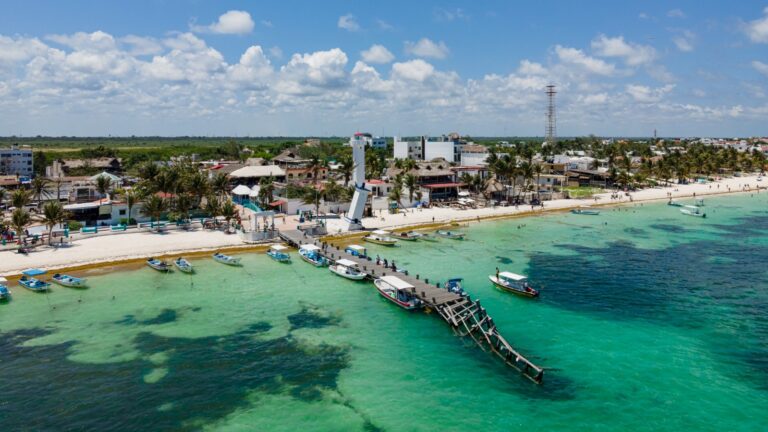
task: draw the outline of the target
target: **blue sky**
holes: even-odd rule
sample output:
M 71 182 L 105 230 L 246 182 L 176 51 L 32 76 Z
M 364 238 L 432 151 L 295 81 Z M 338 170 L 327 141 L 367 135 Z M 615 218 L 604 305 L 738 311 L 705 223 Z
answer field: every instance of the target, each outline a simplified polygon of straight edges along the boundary
M 650 135 L 717 136 L 768 135 L 768 1 L 629 1 L 449 2 L 282 1 L 278 2 L 198 1 L 139 1 L 125 2 L 67 1 L 29 1 L 0 4 L 0 135 L 347 135 L 358 130 L 387 135 L 437 134 L 453 131 L 474 135 L 542 135 L 545 84 L 558 85 L 558 129 L 560 135 Z

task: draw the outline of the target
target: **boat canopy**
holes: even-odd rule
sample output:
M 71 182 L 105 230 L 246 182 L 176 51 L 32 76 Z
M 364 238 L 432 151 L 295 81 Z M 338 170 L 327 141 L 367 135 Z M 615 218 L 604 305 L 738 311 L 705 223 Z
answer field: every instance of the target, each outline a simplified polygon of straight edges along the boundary
M 692 205 L 686 205 L 682 207 L 684 207 L 692 210 L 698 212 L 700 210 L 699 207 Z
M 380 279 L 397 289 L 402 290 L 414 288 L 412 285 L 394 276 L 382 276 Z
M 351 260 L 347 259 L 340 259 L 336 261 L 337 266 L 338 265 L 341 265 L 347 267 L 353 267 L 357 266 L 357 263 Z
M 0 276 L 0 284 L 4 284 L 8 282 L 8 280 L 4 277 Z
M 448 278 L 448 282 L 457 281 L 459 282 L 464 280 L 463 279 L 462 277 L 454 277 L 449 279 Z
M 515 281 L 522 281 L 527 279 L 527 277 L 525 276 L 509 272 L 502 272 L 498 275 L 502 278 Z
M 365 247 L 360 245 L 352 244 L 353 245 L 349 245 L 348 248 L 359 252 L 363 252 L 367 249 Z
M 23 274 L 27 276 L 34 276 L 41 275 L 46 273 L 46 271 L 41 269 L 35 268 L 31 268 L 29 269 L 23 270 L 22 273 Z
M 276 244 L 278 245 L 273 245 L 269 248 L 276 251 L 281 251 L 286 250 L 289 248 L 285 246 L 280 244 Z
M 373 234 L 382 236 L 386 236 L 391 234 L 387 231 L 383 230 L 376 230 L 371 233 Z
M 313 244 L 303 244 L 305 245 L 301 245 L 300 249 L 308 251 L 319 251 L 321 248 Z

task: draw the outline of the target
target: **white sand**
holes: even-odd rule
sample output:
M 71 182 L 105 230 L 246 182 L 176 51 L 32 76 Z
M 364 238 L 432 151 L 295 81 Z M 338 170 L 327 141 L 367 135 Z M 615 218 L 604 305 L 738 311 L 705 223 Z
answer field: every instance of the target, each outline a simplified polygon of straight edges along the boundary
M 214 250 L 218 248 L 244 245 L 238 235 L 228 235 L 218 231 L 197 230 L 193 231 L 171 231 L 165 234 L 157 234 L 146 232 L 132 232 L 78 239 L 69 247 L 59 249 L 43 248 L 26 255 L 8 251 L 1 252 L 0 275 L 15 275 L 25 268 L 38 267 L 47 270 L 154 256 Z M 500 217 L 531 212 L 531 206 L 502 207 L 462 210 L 447 208 L 435 208 L 420 210 L 412 209 L 400 214 L 386 214 L 372 218 L 366 218 L 362 221 L 367 228 L 397 228 L 415 225 L 454 221 L 469 221 L 492 217 Z M 754 192 L 757 187 L 763 188 L 768 185 L 768 179 L 758 183 L 757 176 L 724 179 L 715 183 L 682 185 L 665 188 L 646 189 L 631 194 L 633 202 L 668 199 L 667 193 L 671 192 L 673 198 L 700 197 L 713 194 L 734 193 L 744 191 L 745 185 L 749 185 Z M 610 199 L 611 193 L 597 195 L 599 200 L 563 200 L 545 201 L 545 208 L 537 207 L 534 212 L 565 210 L 583 205 L 605 205 L 631 202 L 622 192 L 620 199 Z M 281 217 L 274 222 L 279 229 L 294 229 L 298 221 L 294 215 L 283 222 Z M 332 219 L 328 221 L 329 233 L 334 234 L 340 230 L 338 221 Z

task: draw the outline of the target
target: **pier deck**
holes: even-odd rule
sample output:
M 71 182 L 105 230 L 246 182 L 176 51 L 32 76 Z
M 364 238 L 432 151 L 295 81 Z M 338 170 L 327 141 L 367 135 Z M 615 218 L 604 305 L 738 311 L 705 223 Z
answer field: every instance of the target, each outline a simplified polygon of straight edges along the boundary
M 521 372 L 524 376 L 537 383 L 542 383 L 544 370 L 530 361 L 515 350 L 499 332 L 493 321 L 479 301 L 453 293 L 431 284 L 426 280 L 394 271 L 367 259 L 354 256 L 329 243 L 324 244 L 317 239 L 298 230 L 279 232 L 282 239 L 293 246 L 298 247 L 305 244 L 313 244 L 321 247 L 321 254 L 328 259 L 333 261 L 343 258 L 356 262 L 361 270 L 374 277 L 393 275 L 413 285 L 412 293 L 428 307 L 434 310 L 451 326 L 455 333 L 463 337 L 471 337 L 482 350 L 491 352 L 501 358 L 505 363 Z

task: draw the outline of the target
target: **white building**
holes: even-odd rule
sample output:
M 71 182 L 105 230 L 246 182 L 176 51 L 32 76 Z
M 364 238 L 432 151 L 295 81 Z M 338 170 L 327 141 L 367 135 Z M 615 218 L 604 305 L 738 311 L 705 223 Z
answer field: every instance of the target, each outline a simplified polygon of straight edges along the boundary
M 9 149 L 0 149 L 0 175 L 14 175 L 31 177 L 33 173 L 33 159 L 31 147 L 21 147 L 14 145 Z
M 382 137 L 375 137 L 368 133 L 359 133 L 359 132 L 350 137 L 349 146 L 354 147 L 355 142 L 364 142 L 367 147 L 378 149 L 387 149 L 387 143 L 386 138 Z
M 450 162 L 460 162 L 462 146 L 458 139 L 446 136 L 434 138 L 422 136 L 415 140 L 405 141 L 398 137 L 394 137 L 394 158 L 399 159 L 408 159 L 428 161 L 438 158 L 442 158 Z
M 585 156 L 575 157 L 561 154 L 559 155 L 555 155 L 553 162 L 555 164 L 561 164 L 565 165 L 566 170 L 592 170 L 595 164 L 595 159 L 591 157 Z
M 461 150 L 460 165 L 463 166 L 487 166 L 487 160 L 490 154 L 486 147 L 481 145 L 468 144 L 463 146 Z

